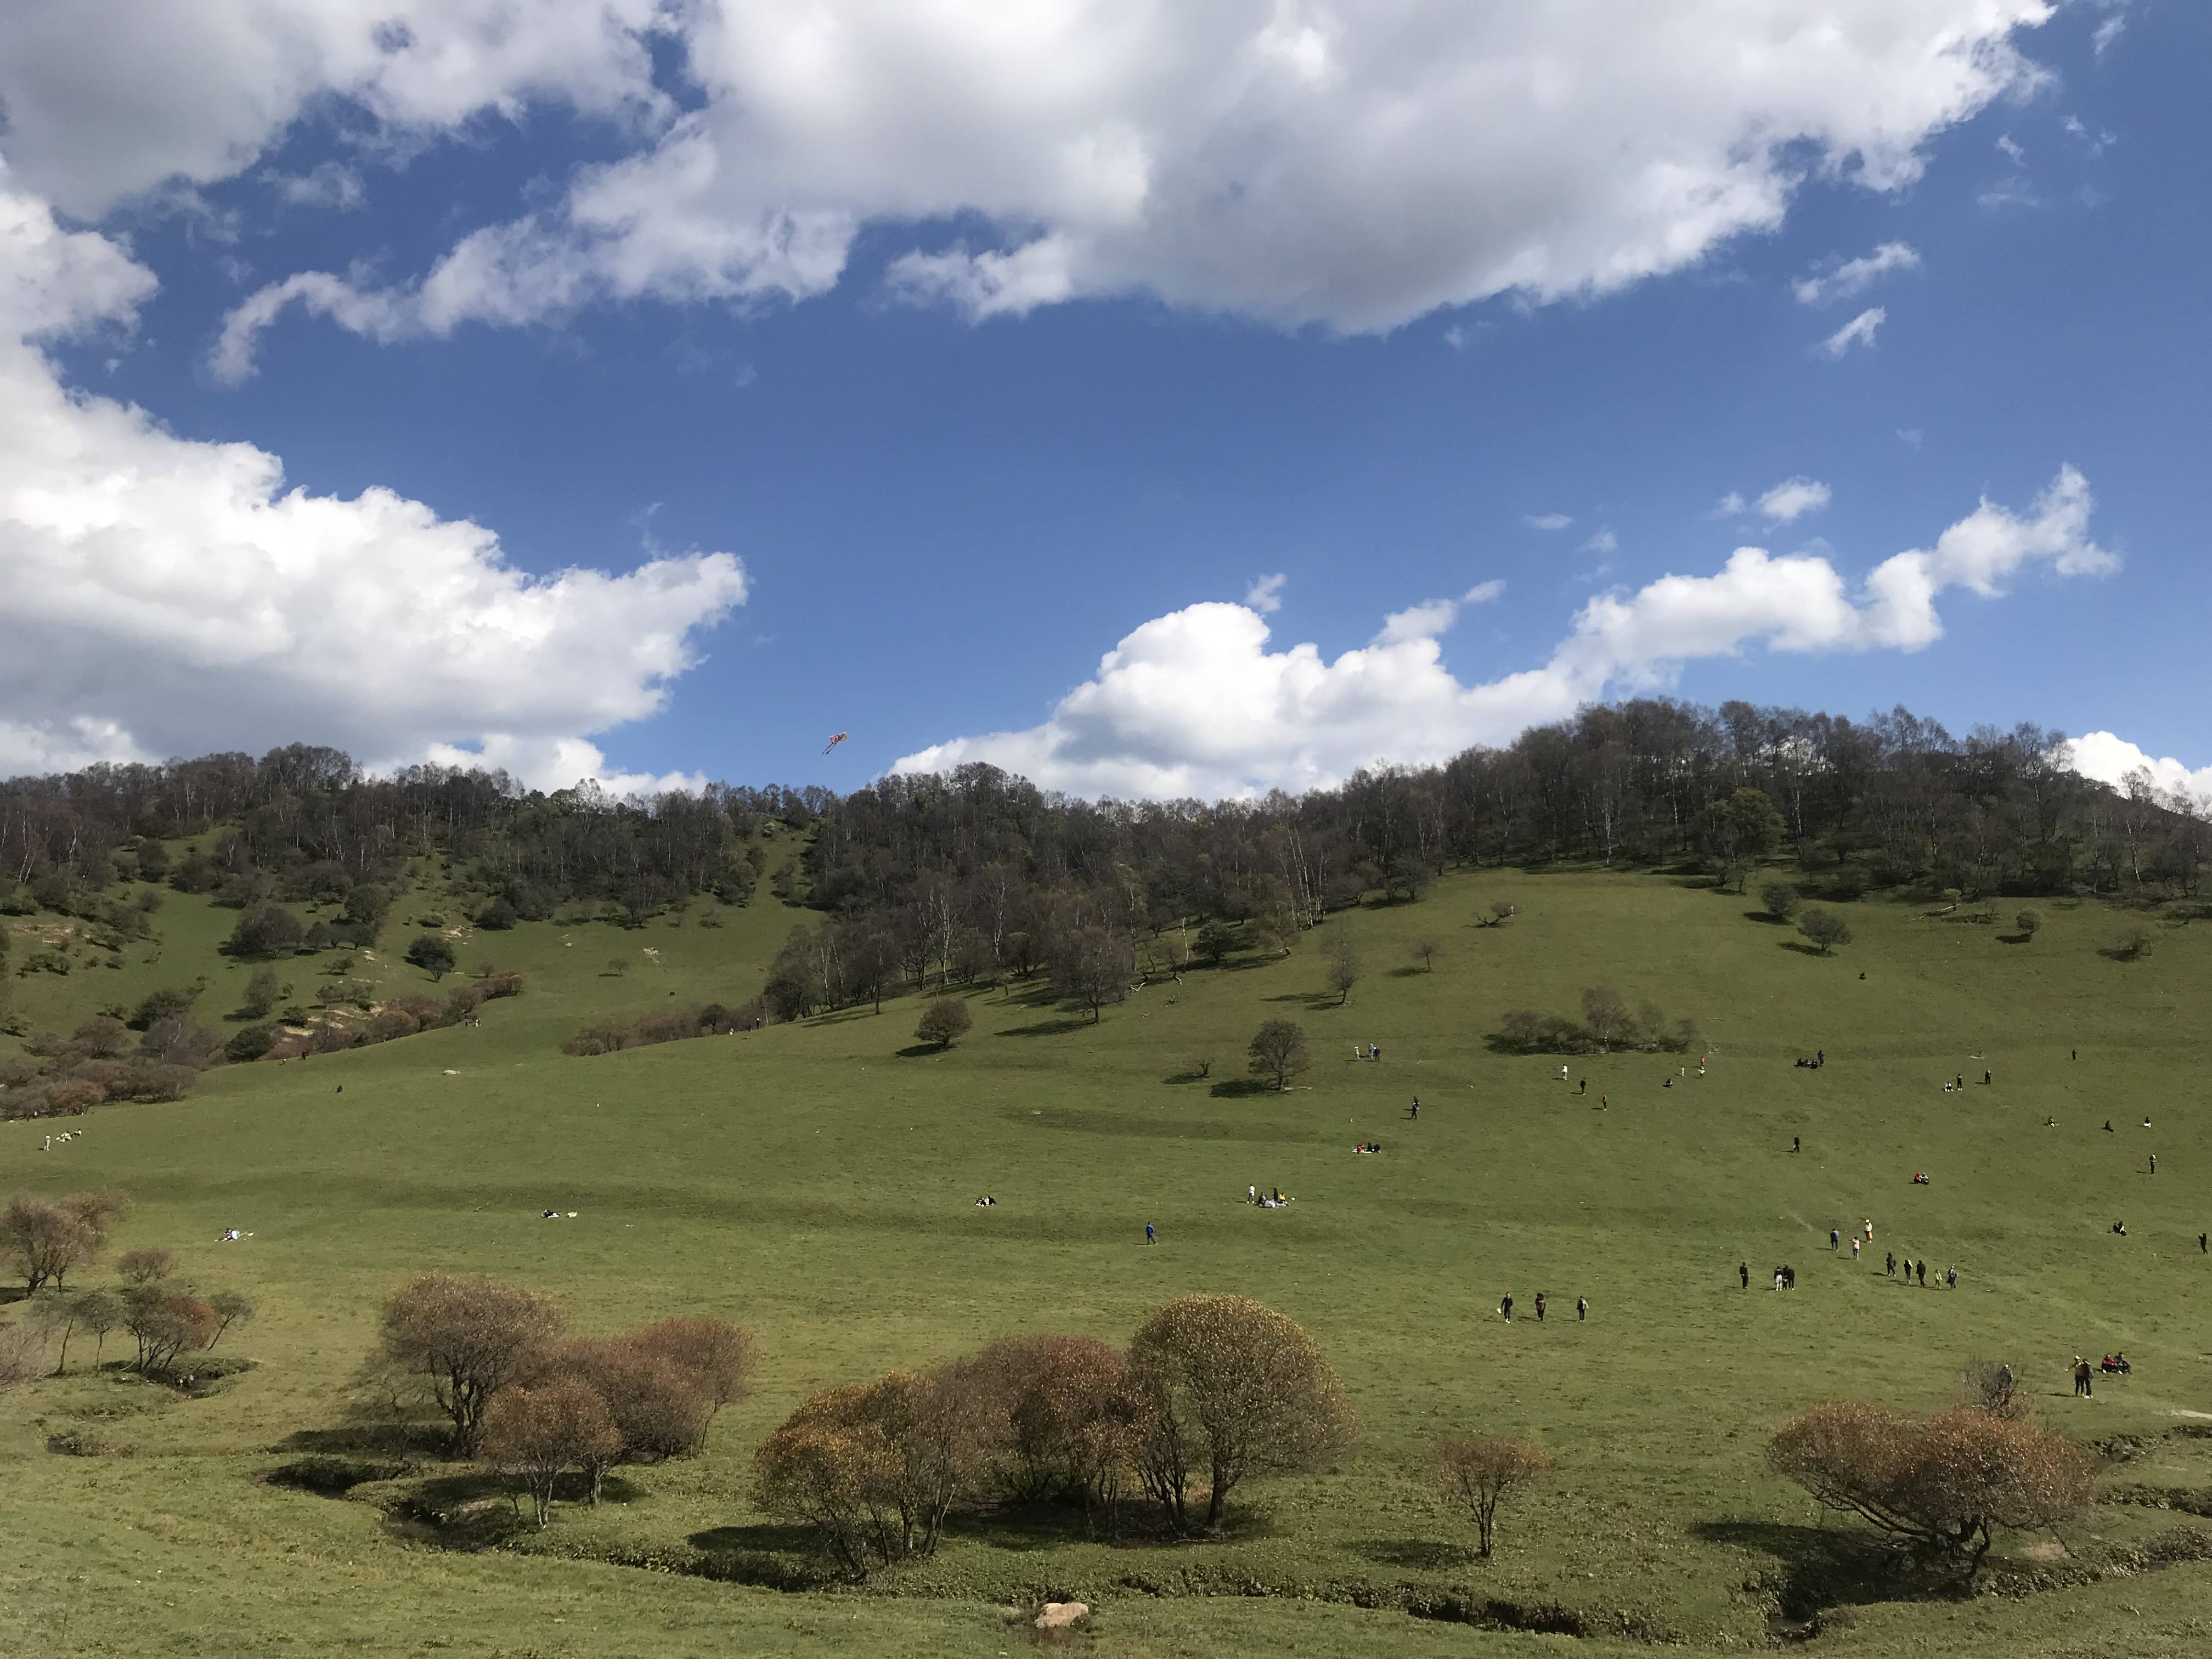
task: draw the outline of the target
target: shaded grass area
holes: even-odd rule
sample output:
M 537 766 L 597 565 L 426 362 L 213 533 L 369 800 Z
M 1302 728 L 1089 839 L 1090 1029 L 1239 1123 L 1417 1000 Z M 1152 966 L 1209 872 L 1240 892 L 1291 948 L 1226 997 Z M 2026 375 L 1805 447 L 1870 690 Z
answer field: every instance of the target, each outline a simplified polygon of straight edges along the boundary
M 1347 1006 L 1322 993 L 1319 946 L 1149 987 L 1093 1024 L 1028 992 L 972 994 L 973 1036 L 908 1059 L 916 998 L 797 1026 L 572 1060 L 556 1045 L 583 1021 L 749 996 L 794 917 L 766 898 L 722 929 L 526 927 L 460 945 L 530 975 L 529 993 L 486 1009 L 484 1024 L 314 1060 L 218 1071 L 185 1103 L 100 1109 L 65 1154 L 37 1154 L 38 1125 L 0 1125 L 0 1185 L 124 1185 L 140 1202 L 116 1243 L 178 1248 L 188 1274 L 252 1293 L 263 1316 L 228 1340 L 261 1363 L 215 1395 L 99 1416 L 134 1391 L 107 1378 L 64 1376 L 0 1400 L 0 1478 L 24 1524 L 4 1545 L 5 1614 L 45 1630 L 67 1603 L 86 1651 L 387 1651 L 395 1626 L 440 1635 L 457 1651 L 680 1654 L 698 1650 L 977 1652 L 1006 1646 L 999 1601 L 1060 1589 L 1097 1599 L 1099 1652 L 1378 1651 L 1559 1639 L 1469 1628 L 1572 1614 L 1584 1653 L 1662 1632 L 1698 1645 L 1771 1641 L 1779 1616 L 1838 1652 L 2067 1651 L 2112 1585 L 2067 1578 L 2194 1522 L 2186 1505 L 2109 1504 L 2045 1576 L 2039 1614 L 1928 1601 L 1763 1469 L 1765 1437 L 1803 1404 L 1848 1393 L 1910 1407 L 1948 1403 L 1966 1357 L 2007 1356 L 2051 1418 L 2088 1437 L 2137 1437 L 2125 1480 L 2168 1492 L 2212 1488 L 2205 1442 L 2167 1432 L 2212 1403 L 2201 1334 L 2212 1135 L 2203 1115 L 2212 944 L 2178 928 L 2144 961 L 2110 963 L 2111 910 L 2056 906 L 2027 946 L 1872 902 L 1848 908 L 1856 942 L 1827 959 L 1787 951 L 1735 897 L 1643 875 L 1449 878 L 1425 902 L 1336 917 L 1370 964 Z M 1353 1464 L 1249 1493 L 1248 1523 L 1215 1544 L 1087 1540 L 1070 1517 L 979 1516 L 885 1597 L 773 1593 L 809 1581 L 801 1540 L 748 1504 L 749 1458 L 766 1430 L 811 1389 L 966 1351 L 994 1334 L 1061 1328 L 1123 1341 L 1146 1310 L 1193 1289 L 1253 1294 L 1313 1329 L 1341 1368 L 1366 1430 Z M 491 1272 L 550 1292 L 592 1332 L 696 1310 L 745 1322 L 766 1356 L 758 1395 L 722 1413 L 704 1457 L 624 1472 L 626 1498 L 522 1537 L 485 1521 L 468 1555 L 435 1517 L 505 1499 L 434 1465 L 434 1446 L 343 1419 L 339 1395 L 372 1338 L 374 1301 L 421 1268 Z M 1706 1077 L 1692 1056 L 1581 1056 L 1563 1087 L 1557 1058 L 1497 1055 L 1484 1042 L 1506 1007 L 1567 1007 L 1596 982 L 1695 1017 L 1711 1040 Z M 1528 1433 L 1559 1457 L 1556 1485 L 1503 1520 L 1499 1557 L 1484 1564 L 1420 1473 L 1438 1434 Z M 64 1025 L 112 985 L 235 974 L 210 954 L 234 915 L 173 896 L 157 964 L 21 981 L 35 1023 Z M 2179 1652 L 2212 1615 L 2212 1571 L 2180 1553 L 2135 1588 L 2130 1653 Z M 1250 1031 L 1297 1003 L 1316 1063 L 1290 1094 L 1240 1086 Z M 2063 1376 L 2074 1353 L 2119 1348 L 2137 1369 L 2077 1404 Z M 1961 1269 L 1958 1292 L 1905 1288 L 1881 1271 L 1885 1250 Z M 107 1425 L 132 1456 L 54 1456 L 49 1435 Z M 1417 934 L 1444 941 L 1432 973 L 1390 975 Z M 1826 1237 L 1872 1217 L 1875 1250 L 1855 1264 Z M 1165 1080 L 1198 1051 L 1223 1057 L 1202 1089 Z M 1502 927 L 1474 925 L 1489 898 L 1510 890 L 1524 911 Z M 427 1486 L 414 1530 L 386 1530 L 393 1504 Z M 1248 1183 L 1297 1200 L 1267 1212 L 1241 1202 Z M 1779 1262 L 1798 1269 L 1795 1292 L 1762 1288 Z

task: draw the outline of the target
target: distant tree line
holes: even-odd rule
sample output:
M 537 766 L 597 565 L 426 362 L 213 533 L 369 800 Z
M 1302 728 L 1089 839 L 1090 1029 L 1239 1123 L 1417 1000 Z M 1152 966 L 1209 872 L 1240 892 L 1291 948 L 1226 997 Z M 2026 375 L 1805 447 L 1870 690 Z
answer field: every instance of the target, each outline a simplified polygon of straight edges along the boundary
M 0 910 L 39 908 L 85 915 L 118 933 L 131 921 L 105 898 L 122 878 L 165 883 L 246 908 L 268 902 L 343 903 L 357 885 L 390 886 L 412 858 L 437 857 L 499 917 L 536 919 L 580 903 L 635 920 L 696 894 L 712 893 L 726 904 L 747 902 L 759 874 L 744 849 L 761 823 L 774 819 L 803 829 L 832 798 L 825 790 L 714 787 L 617 800 L 589 781 L 550 793 L 525 790 L 503 771 L 426 765 L 370 777 L 339 750 L 294 744 L 258 757 L 226 753 L 153 765 L 102 764 L 76 773 L 0 781 Z M 181 854 L 163 843 L 196 842 Z
M 827 919 L 793 934 L 764 994 L 777 1018 L 880 998 L 889 991 L 1050 975 L 1066 1000 L 1094 1013 L 1140 978 L 1251 949 L 1279 953 L 1334 909 L 1415 899 L 1441 871 L 1583 859 L 1611 865 L 1699 867 L 1737 891 L 1760 866 L 1790 855 L 1797 867 L 1790 893 L 1847 902 L 1872 889 L 1972 895 L 2100 892 L 2139 896 L 2197 896 L 2211 830 L 2201 802 L 2162 793 L 2142 774 L 2117 791 L 2068 770 L 2063 735 L 2028 726 L 1960 738 L 1901 709 L 1863 721 L 1732 702 L 1711 710 L 1668 700 L 1636 700 L 1531 730 L 1504 748 L 1470 750 L 1440 767 L 1364 769 L 1337 788 L 1245 801 L 1084 802 L 1050 793 L 985 764 L 940 776 L 892 776 L 823 805 L 804 856 L 805 899 Z M 1822 951 L 1848 937 L 1832 910 L 1791 912 Z M 1332 963 L 1331 987 L 1344 994 L 1353 965 Z
M 490 927 L 574 909 L 636 921 L 697 894 L 745 902 L 762 868 L 758 838 L 772 824 L 806 833 L 803 861 L 785 891 L 828 918 L 776 976 L 776 1012 L 871 1000 L 896 985 L 1029 975 L 1055 967 L 1068 999 L 1095 1014 L 1133 976 L 1244 948 L 1282 951 L 1334 908 L 1412 899 L 1443 869 L 1581 860 L 1648 866 L 1692 860 L 1735 886 L 1781 850 L 1793 852 L 1805 891 L 1845 901 L 1872 886 L 1989 896 L 2078 893 L 2198 896 L 2211 827 L 2200 802 L 2161 792 L 2140 772 L 2117 790 L 2070 772 L 2062 734 L 2027 725 L 1960 738 L 1900 708 L 1863 720 L 1730 702 L 1711 709 L 1662 698 L 1602 705 L 1433 767 L 1364 769 L 1335 788 L 1229 802 L 1072 800 L 980 763 L 940 776 L 888 776 L 843 797 L 819 788 L 728 787 L 616 801 L 591 784 L 543 794 L 493 770 L 424 766 L 370 778 L 341 751 L 309 746 L 0 781 L 0 908 L 74 910 L 118 941 L 145 918 L 110 890 L 126 875 L 210 893 L 242 910 L 309 902 L 338 907 L 329 942 L 356 943 L 382 918 L 356 889 L 390 889 L 410 858 L 440 858 Z

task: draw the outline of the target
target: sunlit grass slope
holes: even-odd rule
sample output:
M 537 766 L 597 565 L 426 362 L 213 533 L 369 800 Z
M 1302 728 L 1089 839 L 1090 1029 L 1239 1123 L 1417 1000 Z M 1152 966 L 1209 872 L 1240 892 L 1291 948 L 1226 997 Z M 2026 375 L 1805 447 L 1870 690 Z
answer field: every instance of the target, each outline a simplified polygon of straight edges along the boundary
M 120 1382 L 64 1378 L 0 1400 L 3 1583 L 27 1630 L 64 1618 L 88 1653 L 464 1650 L 470 1653 L 996 1652 L 1009 1646 L 995 1602 L 1053 1588 L 1097 1598 L 1100 1652 L 1431 1652 L 1541 1641 L 1310 1602 L 1159 1600 L 1125 1583 L 1346 1595 L 1408 1583 L 1565 1607 L 1707 1644 L 1765 1641 L 1772 1576 L 1813 1510 L 1763 1469 L 1764 1438 L 1793 1409 L 1842 1394 L 1920 1407 L 1948 1401 L 1967 1357 L 2008 1357 L 2056 1420 L 2090 1438 L 2137 1435 L 2166 1485 L 2212 1486 L 2211 1443 L 2170 1436 L 2212 1408 L 2204 1329 L 2212 934 L 2169 927 L 2144 961 L 2100 955 L 2128 922 L 2102 905 L 2050 905 L 2034 940 L 1873 900 L 1847 908 L 1856 941 L 1824 959 L 1737 898 L 1663 876 L 1587 872 L 1448 878 L 1421 903 L 1340 915 L 1284 961 L 1249 956 L 1144 989 L 1093 1025 L 1027 987 L 969 994 L 975 1030 L 947 1053 L 913 1051 L 917 998 L 795 1024 L 578 1060 L 557 1047 L 584 1020 L 750 995 L 797 914 L 763 896 L 721 927 L 526 925 L 459 946 L 530 975 L 524 997 L 488 1006 L 483 1023 L 312 1060 L 220 1068 L 185 1103 L 101 1108 L 81 1142 L 41 1154 L 41 1125 L 0 1124 L 0 1187 L 123 1186 L 138 1202 L 117 1244 L 171 1244 L 199 1281 L 249 1291 L 263 1315 L 234 1340 L 261 1364 L 215 1396 L 133 1411 L 111 1425 L 131 1459 L 51 1456 L 46 1434 L 143 1401 Z M 936 1598 L 793 1596 L 544 1556 L 682 1556 L 761 1526 L 746 1498 L 753 1446 L 808 1391 L 1038 1328 L 1123 1339 L 1151 1307 L 1200 1289 L 1253 1295 L 1301 1321 L 1332 1354 L 1365 1423 L 1361 1455 L 1335 1473 L 1258 1488 L 1226 1542 L 1113 1547 L 1005 1528 L 962 1532 L 902 1582 Z M 560 1512 L 527 1555 L 433 1553 L 386 1536 L 376 1508 L 257 1485 L 289 1435 L 331 1425 L 383 1294 L 427 1267 L 497 1273 L 556 1295 L 586 1330 L 700 1310 L 745 1322 L 765 1354 L 757 1395 L 720 1417 L 705 1457 L 633 1472 L 628 1502 Z M 2115 1605 L 2106 1585 L 1995 1607 L 1877 1606 L 1830 1650 L 2069 1652 Z M 204 1018 L 234 1004 L 245 975 L 212 953 L 235 915 L 173 896 L 160 915 L 161 961 L 16 981 L 20 1009 L 52 1025 L 204 970 Z M 1437 1435 L 1528 1433 L 1559 1457 L 1558 1480 L 1506 1520 L 1500 1557 L 1478 1565 L 1422 1473 Z M 1497 1054 L 1485 1042 L 1509 1007 L 1572 1012 L 1595 983 L 1700 1023 L 1705 1057 L 1628 1054 L 1561 1061 Z M 2130 1654 L 2202 1651 L 2212 1569 L 2185 1565 L 2134 1583 Z M 1271 1017 L 1304 1025 L 1316 1063 L 1289 1095 L 1235 1092 L 1247 1041 Z M 2063 1374 L 2074 1354 L 2120 1348 L 2136 1371 L 2076 1406 Z M 1346 1004 L 1322 994 L 1322 939 L 1352 938 L 1364 969 Z M 376 965 L 389 988 L 422 981 L 398 961 L 420 895 L 403 900 Z M 2108 1506 L 2089 1532 L 2118 1543 L 2185 1517 Z M 1926 1291 L 1885 1278 L 1887 1250 L 1929 1262 Z M 1827 1238 L 1872 1218 L 1875 1244 L 1856 1265 Z M 1282 1211 L 1243 1203 L 1249 1183 L 1295 1195 Z M 1503 927 L 1474 925 L 1498 895 L 1522 907 Z M 1794 1293 L 1765 1288 L 1781 1262 L 1799 1271 Z M 1410 957 L 1417 938 L 1441 943 L 1432 972 Z

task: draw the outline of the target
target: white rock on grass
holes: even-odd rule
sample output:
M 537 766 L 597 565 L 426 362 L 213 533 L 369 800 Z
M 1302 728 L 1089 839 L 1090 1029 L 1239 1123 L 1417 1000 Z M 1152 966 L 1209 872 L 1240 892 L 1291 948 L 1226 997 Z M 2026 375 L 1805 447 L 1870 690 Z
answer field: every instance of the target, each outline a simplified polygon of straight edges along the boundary
M 1068 1628 L 1086 1616 L 1090 1611 L 1087 1604 L 1079 1601 L 1047 1602 L 1034 1622 L 1036 1629 L 1045 1631 Z

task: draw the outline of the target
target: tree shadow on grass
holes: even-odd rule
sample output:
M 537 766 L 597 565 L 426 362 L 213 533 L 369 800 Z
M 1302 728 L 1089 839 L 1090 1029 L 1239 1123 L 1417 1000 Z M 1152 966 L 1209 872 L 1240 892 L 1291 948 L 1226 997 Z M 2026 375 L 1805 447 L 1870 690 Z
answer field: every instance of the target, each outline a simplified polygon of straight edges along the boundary
M 1004 1028 L 994 1035 L 1002 1037 L 1036 1036 L 1060 1035 L 1086 1028 L 1095 1022 L 1085 1017 L 1060 1017 L 1018 1027 Z
M 1832 956 L 1832 952 L 1824 953 L 1817 946 L 1795 940 L 1779 941 L 1778 947 L 1800 955 L 1819 958 Z
M 1273 1085 L 1257 1078 L 1230 1078 L 1213 1081 L 1208 1091 L 1212 1097 L 1224 1099 L 1248 1098 L 1279 1093 Z
M 1481 1559 L 1471 1548 L 1437 1540 L 1401 1538 L 1359 1540 L 1351 1546 L 1356 1553 L 1380 1565 L 1411 1570 L 1436 1570 L 1465 1567 Z
M 808 1553 L 815 1550 L 817 1540 L 813 1528 L 804 1525 L 761 1523 L 744 1526 L 722 1526 L 690 1534 L 686 1541 L 694 1548 L 712 1553 L 745 1551 Z
M 2032 942 L 2033 935 L 2029 933 L 2014 933 L 1996 935 L 1999 943 L 2009 945 L 2022 945 Z
M 1912 1570 L 1906 1557 L 1897 1548 L 1865 1533 L 1765 1521 L 1729 1521 L 1693 1522 L 1691 1531 L 1702 1540 L 1759 1551 L 1779 1563 L 1778 1581 L 1772 1583 L 1781 1615 L 1794 1621 L 1812 1620 L 1829 1607 L 1956 1595 L 1960 1589 L 1955 1577 L 1933 1577 Z
M 1267 1002 L 1297 1004 L 1314 1012 L 1341 1006 L 1340 1000 L 1335 993 L 1304 991 L 1279 994 L 1263 999 Z
M 368 1421 L 331 1428 L 299 1430 L 287 1436 L 271 1449 L 337 1456 L 354 1455 L 431 1461 L 444 1459 L 449 1449 L 450 1431 L 446 1425 L 424 1423 Z
M 1790 918 L 1765 909 L 1753 909 L 1742 912 L 1745 920 L 1765 925 L 1785 925 Z
M 950 1052 L 951 1045 L 943 1045 L 933 1042 L 916 1042 L 895 1051 L 895 1056 L 902 1058 L 917 1058 L 935 1056 Z

